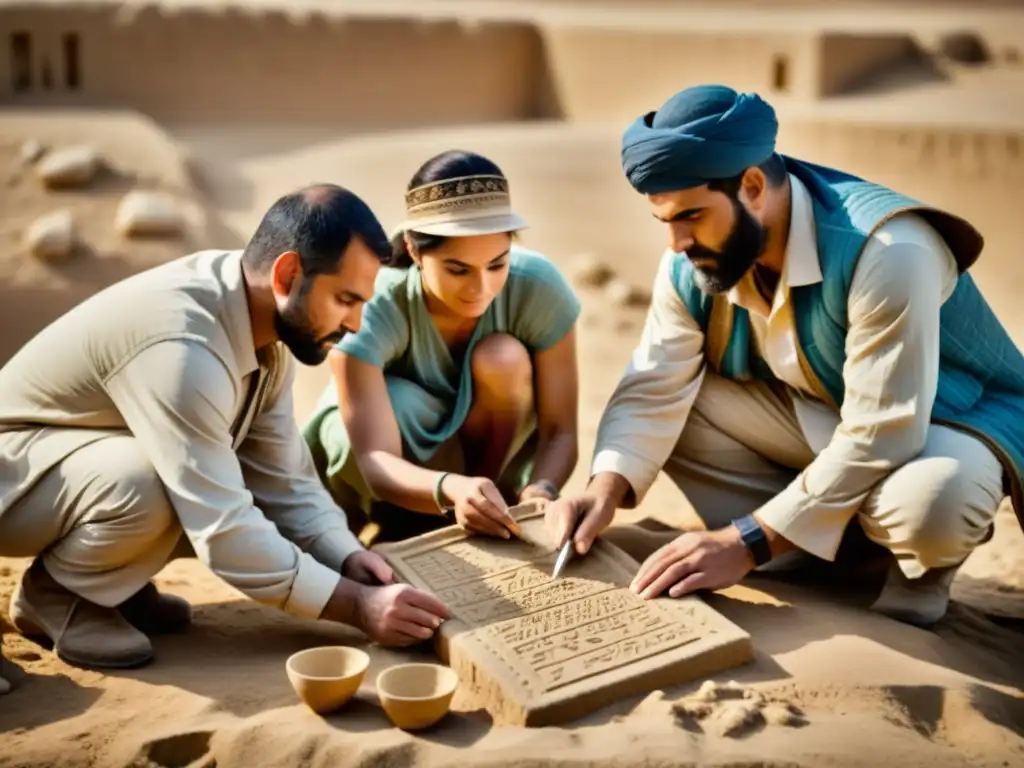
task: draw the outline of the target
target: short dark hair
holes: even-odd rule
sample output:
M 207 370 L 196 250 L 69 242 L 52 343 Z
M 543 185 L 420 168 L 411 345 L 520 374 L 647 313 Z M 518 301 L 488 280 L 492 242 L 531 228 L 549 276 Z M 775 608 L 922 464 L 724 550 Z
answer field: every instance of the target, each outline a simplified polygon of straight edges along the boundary
M 459 177 L 477 175 L 491 175 L 505 177 L 499 167 L 492 161 L 478 154 L 461 150 L 448 150 L 429 159 L 418 169 L 411 179 L 407 187 L 407 191 L 417 187 Z M 391 245 L 392 255 L 390 265 L 399 268 L 408 268 L 414 263 L 404 240 L 405 232 L 399 232 L 392 238 Z M 427 252 L 438 249 L 448 238 L 444 236 L 427 234 L 409 230 L 408 234 L 418 252 Z
M 314 184 L 281 197 L 268 210 L 243 252 L 243 263 L 259 271 L 268 268 L 281 253 L 292 251 L 298 252 L 304 277 L 337 272 L 343 254 L 354 237 L 359 237 L 383 264 L 390 258 L 390 246 L 382 225 L 367 204 L 352 191 L 334 184 Z
M 775 188 L 782 186 L 788 175 L 783 158 L 777 153 L 773 153 L 768 159 L 756 166 L 764 173 L 769 186 Z M 746 172 L 746 169 L 738 175 L 728 178 L 712 180 L 707 185 L 709 190 L 722 192 L 731 198 L 736 199 L 741 185 L 743 176 Z

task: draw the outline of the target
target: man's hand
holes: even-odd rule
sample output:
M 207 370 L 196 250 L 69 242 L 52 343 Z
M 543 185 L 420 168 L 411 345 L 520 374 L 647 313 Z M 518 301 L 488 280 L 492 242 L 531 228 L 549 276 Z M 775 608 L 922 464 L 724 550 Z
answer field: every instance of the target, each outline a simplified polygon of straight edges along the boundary
M 361 550 L 353 553 L 346 558 L 342 566 L 341 573 L 344 577 L 365 585 L 383 585 L 390 584 L 393 580 L 393 571 L 382 556 L 369 550 Z
M 719 530 L 685 533 L 655 552 L 644 561 L 630 586 L 631 590 L 645 599 L 656 597 L 667 589 L 670 597 L 676 598 L 698 590 L 717 590 L 736 584 L 754 568 L 754 560 L 736 528 L 731 525 Z
M 393 584 L 379 587 L 360 586 L 356 597 L 353 623 L 373 640 L 383 645 L 396 646 L 407 646 L 430 639 L 442 622 L 450 616 L 448 609 L 440 600 L 407 584 Z
M 563 497 L 546 505 L 545 514 L 545 524 L 551 538 L 559 549 L 572 537 L 576 552 L 581 555 L 588 552 L 597 536 L 611 523 L 614 517 L 615 507 L 609 500 L 599 498 L 596 494 L 586 493 L 574 496 Z M 580 521 L 577 528 L 576 521 Z

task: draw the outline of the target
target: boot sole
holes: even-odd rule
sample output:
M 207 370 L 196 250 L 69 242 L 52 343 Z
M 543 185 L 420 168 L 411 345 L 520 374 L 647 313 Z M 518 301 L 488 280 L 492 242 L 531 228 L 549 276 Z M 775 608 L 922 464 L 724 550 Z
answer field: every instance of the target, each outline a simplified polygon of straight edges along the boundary
M 118 661 L 103 661 L 89 660 L 76 658 L 74 654 L 68 654 L 56 646 L 49 634 L 29 619 L 22 616 L 11 616 L 11 624 L 26 638 L 53 652 L 62 661 L 68 664 L 79 668 L 96 670 L 111 669 L 131 669 L 143 666 L 152 661 L 155 655 L 151 653 L 136 659 L 129 658 Z

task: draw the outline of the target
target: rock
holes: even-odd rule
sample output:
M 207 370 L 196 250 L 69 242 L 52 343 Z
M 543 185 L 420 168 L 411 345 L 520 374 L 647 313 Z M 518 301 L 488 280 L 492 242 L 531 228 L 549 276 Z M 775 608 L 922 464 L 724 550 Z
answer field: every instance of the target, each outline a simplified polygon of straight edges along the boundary
M 662 690 L 655 690 L 643 699 L 632 711 L 632 715 L 641 715 L 649 717 L 660 717 L 665 716 L 674 711 L 675 705 L 667 699 Z
M 84 145 L 59 149 L 48 154 L 36 167 L 36 172 L 46 187 L 51 189 L 85 187 L 93 180 L 101 165 L 100 154 L 92 148 Z
M 689 697 L 690 701 L 711 702 L 716 701 L 719 697 L 719 686 L 713 680 L 705 680 L 701 685 L 696 693 Z
M 764 718 L 760 710 L 756 706 L 740 701 L 734 701 L 723 705 L 712 719 L 708 719 L 707 724 L 716 735 L 734 737 L 739 736 L 764 723 Z
M 23 143 L 20 150 L 19 155 L 22 164 L 27 165 L 35 163 L 41 157 L 45 151 L 44 147 L 38 140 L 30 139 Z
M 129 237 L 147 236 L 168 237 L 180 236 L 185 226 L 185 218 L 180 205 L 171 195 L 163 192 L 141 191 L 134 191 L 127 194 L 120 203 L 115 218 L 115 227 L 122 236 Z
M 614 278 L 605 285 L 605 295 L 612 304 L 618 306 L 626 306 L 632 295 L 632 287 L 622 279 Z
M 614 273 L 610 267 L 589 254 L 581 254 L 574 258 L 570 265 L 570 274 L 573 281 L 577 286 L 594 287 L 601 287 L 614 277 Z
M 72 254 L 76 241 L 73 218 L 70 209 L 61 209 L 36 219 L 27 229 L 24 236 L 24 244 L 34 256 L 44 261 L 53 262 L 65 260 Z
M 756 705 L 760 706 L 765 703 L 765 698 L 759 691 L 751 689 L 746 689 L 742 691 L 742 698 Z
M 620 278 L 614 278 L 605 285 L 605 297 L 615 306 L 622 307 L 640 307 L 650 305 L 650 295 L 638 289 Z
M 672 713 L 679 719 L 684 719 L 691 718 L 697 720 L 701 720 L 709 716 L 713 710 L 713 706 L 710 702 L 695 700 L 691 698 L 677 702 L 672 705 Z
M 764 719 L 768 724 L 781 726 L 798 727 L 806 724 L 806 720 L 798 710 L 790 704 L 783 702 L 772 702 L 767 704 L 761 709 L 761 713 Z

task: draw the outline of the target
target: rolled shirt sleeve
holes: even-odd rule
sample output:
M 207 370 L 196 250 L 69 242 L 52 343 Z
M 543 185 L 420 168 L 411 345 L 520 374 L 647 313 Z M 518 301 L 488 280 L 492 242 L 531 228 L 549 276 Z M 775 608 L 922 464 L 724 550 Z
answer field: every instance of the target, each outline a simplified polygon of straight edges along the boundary
M 882 230 L 870 240 L 861 256 L 852 281 L 848 301 L 849 324 L 844 371 L 845 392 L 838 425 L 827 445 L 787 488 L 756 511 L 759 518 L 799 548 L 829 561 L 834 558 L 847 524 L 876 485 L 896 469 L 919 454 L 925 443 L 939 376 L 939 314 L 943 302 L 954 290 L 958 272 L 951 252 L 924 223 L 913 220 L 895 226 L 916 228 L 915 236 L 895 241 Z
M 337 570 L 327 566 L 283 536 L 272 521 L 254 505 L 254 497 L 246 486 L 241 463 L 233 448 L 230 430 L 236 390 L 227 368 L 214 353 L 197 341 L 171 339 L 155 342 L 120 365 L 104 380 L 107 390 L 125 423 L 154 466 L 178 518 L 199 559 L 219 577 L 252 599 L 304 618 L 318 618 L 341 578 Z M 257 464 L 267 457 L 256 450 Z M 303 527 L 292 521 L 292 528 Z
M 592 475 L 610 471 L 623 476 L 632 487 L 634 499 L 624 501 L 626 507 L 641 503 L 677 444 L 704 377 L 704 335 L 677 292 L 672 281 L 673 259 L 682 257 L 667 251 L 659 265 L 652 291 L 652 298 L 641 337 L 621 378 L 612 394 L 599 425 L 591 469 Z

